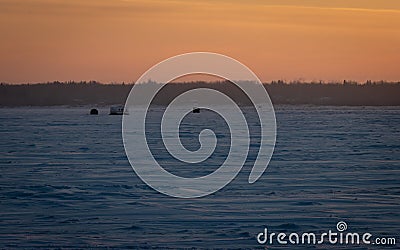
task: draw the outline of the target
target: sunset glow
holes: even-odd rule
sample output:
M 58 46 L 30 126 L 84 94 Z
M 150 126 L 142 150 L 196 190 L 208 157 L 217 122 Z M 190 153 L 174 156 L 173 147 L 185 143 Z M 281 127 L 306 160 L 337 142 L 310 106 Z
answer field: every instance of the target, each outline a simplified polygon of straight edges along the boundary
M 0 0 L 0 82 L 21 83 L 29 82 L 97 80 L 103 82 L 133 82 L 151 66 L 168 57 L 192 51 L 207 51 L 221 53 L 236 59 L 249 66 L 264 82 L 279 79 L 290 80 L 340 81 L 344 79 L 361 81 L 370 80 L 400 81 L 400 0 L 342 0 L 320 1 L 313 0 L 249 1 L 207 1 L 99 0 L 82 1 L 72 0 Z

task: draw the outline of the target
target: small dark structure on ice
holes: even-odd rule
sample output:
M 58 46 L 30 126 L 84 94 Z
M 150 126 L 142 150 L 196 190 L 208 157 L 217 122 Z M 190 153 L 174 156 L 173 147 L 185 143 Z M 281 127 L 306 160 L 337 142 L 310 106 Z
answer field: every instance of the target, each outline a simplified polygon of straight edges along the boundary
M 97 109 L 94 108 L 90 110 L 90 115 L 98 115 L 98 113 L 99 113 Z

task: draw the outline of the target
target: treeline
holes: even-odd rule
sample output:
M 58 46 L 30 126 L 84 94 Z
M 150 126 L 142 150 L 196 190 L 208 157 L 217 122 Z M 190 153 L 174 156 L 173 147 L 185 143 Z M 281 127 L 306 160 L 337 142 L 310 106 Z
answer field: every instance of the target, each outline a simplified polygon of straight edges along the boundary
M 308 83 L 276 81 L 264 84 L 274 104 L 295 104 L 328 105 L 371 106 L 400 106 L 400 82 L 368 82 L 361 84 L 354 82 L 332 83 Z M 0 84 L 0 106 L 45 106 L 68 105 L 74 106 L 89 105 L 102 105 L 123 104 L 127 97 L 133 84 L 103 84 L 92 81 L 90 82 L 57 82 L 38 84 Z M 177 94 L 193 88 L 206 87 L 222 91 L 240 100 L 241 93 L 232 83 L 226 82 L 216 82 L 212 83 L 200 82 L 192 82 L 188 83 L 178 83 L 170 84 L 163 90 L 163 94 L 156 104 L 165 105 Z M 247 104 L 245 100 L 241 104 Z
M 12 84 L 0 84 L 0 106 L 47 106 L 68 105 L 75 106 L 96 104 L 97 105 L 119 104 L 124 102 L 132 86 L 133 85 L 119 84 L 103 84 L 94 81 L 90 82 L 59 82 L 32 84 L 20 84 L 16 85 Z
M 265 85 L 271 97 L 273 103 L 280 104 L 304 104 L 327 105 L 332 105 L 339 106 L 343 105 L 352 106 L 400 106 L 400 82 L 368 82 L 361 84 L 354 82 L 345 81 L 342 83 L 293 83 L 287 84 L 281 81 Z

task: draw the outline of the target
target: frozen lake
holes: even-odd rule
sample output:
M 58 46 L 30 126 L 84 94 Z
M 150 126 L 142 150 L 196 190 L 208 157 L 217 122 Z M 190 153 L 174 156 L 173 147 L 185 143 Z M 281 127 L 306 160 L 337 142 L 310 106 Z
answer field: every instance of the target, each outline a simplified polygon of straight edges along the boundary
M 121 135 L 121 116 L 108 116 L 108 109 L 100 109 L 100 116 L 88 116 L 89 108 L 0 108 L 0 248 L 68 248 L 115 248 L 175 248 L 179 247 L 220 248 L 252 248 L 261 247 L 255 238 L 265 227 L 276 232 L 322 232 L 335 229 L 337 221 L 345 221 L 352 232 L 368 232 L 377 236 L 396 237 L 399 245 L 400 216 L 400 107 L 329 107 L 307 106 L 276 106 L 277 128 L 277 141 L 275 151 L 270 164 L 263 176 L 254 184 L 247 183 L 250 166 L 246 166 L 235 180 L 218 192 L 204 198 L 184 200 L 163 195 L 150 188 L 137 177 L 126 158 Z M 182 167 L 180 174 L 205 175 L 221 160 L 216 154 L 205 168 L 190 170 Z M 337 246 L 323 245 L 309 247 L 313 249 L 341 248 Z M 361 245 L 352 249 L 379 249 L 379 247 Z M 168 161 L 161 151 L 160 156 L 168 167 L 175 168 Z M 210 120 L 206 112 L 199 119 Z M 279 245 L 268 248 L 283 248 Z

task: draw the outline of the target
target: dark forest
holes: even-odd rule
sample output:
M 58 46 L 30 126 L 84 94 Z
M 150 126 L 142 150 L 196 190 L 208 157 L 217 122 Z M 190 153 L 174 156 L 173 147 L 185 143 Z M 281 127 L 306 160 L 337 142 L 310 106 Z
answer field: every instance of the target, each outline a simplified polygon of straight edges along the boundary
M 286 83 L 282 81 L 278 81 L 264 84 L 269 94 L 273 104 L 310 105 L 325 105 L 366 106 L 400 106 L 400 82 L 395 83 L 381 82 L 368 82 L 360 84 L 355 82 L 331 83 L 304 83 L 296 82 Z M 92 81 L 90 82 L 57 82 L 33 84 L 8 84 L 2 83 L 0 86 L 0 106 L 6 107 L 21 106 L 46 106 L 67 105 L 71 106 L 123 104 L 133 84 L 103 84 Z M 234 96 L 240 91 L 228 82 L 216 82 L 212 83 L 204 82 L 189 82 L 187 83 L 175 83 L 166 85 L 165 93 L 167 96 L 179 92 L 195 88 L 204 87 L 212 88 Z M 155 104 L 165 105 L 164 101 L 160 100 Z

